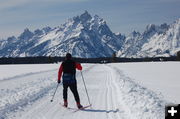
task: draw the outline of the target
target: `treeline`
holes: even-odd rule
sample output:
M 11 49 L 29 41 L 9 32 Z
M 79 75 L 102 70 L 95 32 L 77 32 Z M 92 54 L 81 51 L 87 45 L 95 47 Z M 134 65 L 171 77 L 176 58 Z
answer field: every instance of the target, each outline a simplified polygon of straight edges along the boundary
M 174 56 L 170 57 L 163 57 L 147 58 L 123 58 L 113 57 L 109 57 L 103 58 L 105 57 L 99 58 L 74 58 L 75 61 L 82 63 L 105 63 L 122 62 L 148 62 L 157 61 L 155 62 L 160 61 L 175 61 L 179 60 L 179 58 Z M 43 64 L 52 63 L 56 63 L 60 62 L 64 60 L 64 57 L 47 57 L 41 56 L 39 57 L 16 57 L 0 58 L 0 64 Z

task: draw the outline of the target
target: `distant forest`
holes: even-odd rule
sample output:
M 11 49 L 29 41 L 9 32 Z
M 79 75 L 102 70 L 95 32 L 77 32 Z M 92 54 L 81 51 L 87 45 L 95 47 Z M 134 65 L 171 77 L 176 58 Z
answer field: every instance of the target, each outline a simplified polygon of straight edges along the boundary
M 76 61 L 82 63 L 114 63 L 119 62 L 117 63 L 132 62 L 153 62 L 153 61 L 157 62 L 164 61 L 180 61 L 180 57 L 176 56 L 168 57 L 162 57 L 146 58 L 121 58 L 113 56 L 111 57 L 94 58 L 72 58 Z M 6 57 L 0 58 L 0 64 L 40 64 L 57 63 L 62 61 L 66 58 L 62 57 L 48 57 L 41 56 L 37 57 L 12 57 L 4 58 Z

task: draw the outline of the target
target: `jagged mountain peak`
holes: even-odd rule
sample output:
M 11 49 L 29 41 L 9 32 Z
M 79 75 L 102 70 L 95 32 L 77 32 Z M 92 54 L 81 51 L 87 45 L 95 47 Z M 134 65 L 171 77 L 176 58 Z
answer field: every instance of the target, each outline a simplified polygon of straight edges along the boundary
M 10 36 L 12 37 L 8 37 L 7 40 L 9 41 L 17 38 L 14 36 Z
M 92 18 L 91 13 L 90 15 L 88 11 L 86 11 L 80 15 L 78 15 L 72 18 L 71 20 L 71 18 L 66 22 L 76 22 L 74 23 L 78 22 L 85 23 L 91 20 Z
M 33 35 L 33 31 L 32 33 L 27 27 L 26 29 L 24 29 L 23 33 L 17 38 L 26 40 L 32 38 L 34 34 Z
M 156 25 L 154 24 L 148 24 L 146 27 L 147 32 L 149 30 L 155 30 L 156 29 Z
M 87 24 L 92 23 L 96 24 L 97 25 L 101 25 L 106 24 L 105 20 L 97 15 L 92 16 L 88 11 L 86 11 L 80 15 L 76 16 L 71 19 L 70 19 L 65 23 L 81 23 L 81 24 L 86 26 Z
M 180 18 L 179 18 L 173 23 L 176 24 L 180 24 Z
M 129 36 L 132 37 L 136 37 L 141 35 L 141 33 L 137 31 L 133 30 L 135 31 L 131 32 Z
M 30 28 L 25 28 L 23 32 L 32 32 L 28 29 Z
M 34 32 L 35 35 L 42 35 L 43 33 L 43 31 L 39 29 L 36 29 Z
M 52 28 L 48 26 L 41 29 L 46 33 L 50 32 L 52 29 Z
M 106 25 L 106 21 L 102 18 L 97 15 L 95 15 L 92 20 L 100 25 Z
M 116 52 L 121 47 L 124 37 L 119 37 L 114 34 L 107 25 L 105 21 L 103 19 L 96 15 L 93 17 L 86 11 L 82 14 L 67 20 L 65 23 L 60 26 L 54 28 L 46 27 L 42 29 L 37 29 L 33 32 L 32 33 L 29 29 L 25 29 L 23 33 L 18 37 L 19 40 L 9 52 L 11 57 L 12 56 L 24 56 L 25 53 L 26 55 L 27 56 L 64 56 L 67 52 L 71 52 L 74 56 L 79 57 L 100 57 L 111 56 L 113 52 Z M 10 56 L 8 54 L 2 53 L 6 56 Z M 8 47 L 7 50 L 5 47 L 4 51 L 8 51 Z M 23 40 L 25 39 L 30 39 L 28 40 Z M 20 43 L 22 45 L 17 45 Z M 0 53 L 1 55 L 1 50 Z
M 128 57 L 150 57 L 165 56 L 169 56 L 176 55 L 177 51 L 179 51 L 180 49 L 180 28 L 179 19 L 173 23 L 169 25 L 165 23 L 160 25 L 157 25 L 151 24 L 147 26 L 145 32 L 144 30 L 143 34 L 138 37 L 129 36 L 126 40 L 124 47 L 123 51 L 120 51 L 119 56 Z
M 92 19 L 91 15 L 86 11 L 84 13 L 79 16 L 80 20 L 83 22 L 87 22 L 87 21 Z
M 69 19 L 63 24 L 59 27 L 56 28 L 57 30 L 56 34 L 57 32 L 61 33 L 63 30 L 63 32 L 67 32 L 71 34 L 79 34 L 78 37 L 81 33 L 82 35 L 82 32 L 86 31 L 90 31 L 97 32 L 101 33 L 101 35 L 112 35 L 112 32 L 107 25 L 105 21 L 106 20 L 104 20 L 97 15 L 96 14 L 93 18 L 91 14 L 86 11 L 80 15 L 74 17 Z
M 59 26 L 53 28 L 49 27 L 45 27 L 41 29 L 37 29 L 32 32 L 28 29 L 25 29 L 22 34 L 18 37 L 11 37 L 4 41 L 0 41 L 0 57 L 6 56 L 4 57 L 33 56 L 64 56 L 68 52 L 72 53 L 73 56 L 90 58 L 95 57 L 110 57 L 114 52 L 118 52 L 118 55 L 122 57 L 135 57 L 160 56 L 158 55 L 166 56 L 175 54 L 176 51 L 180 50 L 180 19 L 176 20 L 174 23 L 169 25 L 165 23 L 160 25 L 151 24 L 147 25 L 146 29 L 142 34 L 136 31 L 134 31 L 127 36 L 123 35 L 120 33 L 116 34 L 112 32 L 108 25 L 107 25 L 105 20 L 97 15 L 93 16 L 85 10 L 85 12 L 68 20 L 63 24 Z
M 151 24 L 147 25 L 145 32 L 149 33 L 152 32 L 156 32 L 160 33 L 164 32 L 169 29 L 170 25 L 167 25 L 167 23 L 164 23 L 160 25 L 159 26 L 154 24 Z
M 169 27 L 170 26 L 166 23 L 164 23 L 160 25 L 160 28 L 163 29 L 168 29 Z
M 38 29 L 34 30 L 34 33 L 33 31 L 34 35 L 41 35 L 46 34 L 53 30 L 51 27 L 48 26 L 41 29 Z
M 143 34 L 145 37 L 150 37 L 156 33 L 157 31 L 157 26 L 154 24 L 149 24 L 148 26 L 147 24 L 145 31 L 144 30 Z

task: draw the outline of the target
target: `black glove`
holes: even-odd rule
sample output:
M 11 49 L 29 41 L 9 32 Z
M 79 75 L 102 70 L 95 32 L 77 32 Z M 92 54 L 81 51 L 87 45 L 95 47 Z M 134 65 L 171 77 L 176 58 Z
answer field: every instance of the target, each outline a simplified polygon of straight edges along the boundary
M 61 80 L 58 80 L 58 83 L 61 83 Z

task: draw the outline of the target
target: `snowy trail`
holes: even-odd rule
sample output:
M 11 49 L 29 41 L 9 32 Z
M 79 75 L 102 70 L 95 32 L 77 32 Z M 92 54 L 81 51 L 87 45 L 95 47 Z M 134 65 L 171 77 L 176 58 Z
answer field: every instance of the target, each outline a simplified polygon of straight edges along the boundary
M 35 73 L 31 75 L 23 76 L 13 80 L 9 81 L 4 81 L 0 83 L 1 86 L 0 91 L 5 93 L 0 94 L 2 100 L 0 102 L 0 119 L 60 119 L 77 119 L 81 118 L 90 119 L 138 119 L 164 119 L 164 106 L 166 102 L 162 98 L 162 97 L 154 92 L 139 85 L 130 78 L 122 73 L 124 72 L 115 67 L 108 65 L 97 64 L 95 65 L 90 65 L 86 67 L 83 73 L 89 94 L 92 105 L 92 109 L 90 108 L 80 111 L 75 112 L 71 110 L 66 109 L 59 104 L 63 102 L 62 95 L 62 86 L 59 86 L 57 93 L 53 102 L 50 102 L 51 96 L 57 84 L 56 83 L 57 71 L 53 70 L 47 72 Z M 78 90 L 80 95 L 81 103 L 84 105 L 88 105 L 87 97 L 85 91 L 82 79 L 79 70 L 77 73 L 77 78 Z M 69 106 L 72 107 L 76 107 L 73 95 L 69 90 L 68 98 Z M 12 87 L 6 87 L 10 82 Z M 16 82 L 18 79 L 18 84 Z
M 112 70 L 111 71 L 114 77 L 112 78 L 116 79 L 117 88 L 118 87 L 120 88 L 119 93 L 118 93 L 121 98 L 120 100 L 124 103 L 123 104 L 129 112 L 130 114 L 130 118 L 135 119 L 163 119 L 165 116 L 164 107 L 165 109 L 165 104 L 169 103 L 171 103 L 165 100 L 164 100 L 163 96 L 154 92 L 151 90 L 141 86 L 128 76 L 124 75 L 123 71 L 119 70 L 117 66 L 113 67 L 109 65 L 109 66 Z M 120 75 L 117 75 L 118 74 Z
M 21 109 L 26 106 L 35 103 L 33 102 L 39 99 L 55 86 L 55 83 L 52 81 L 55 80 L 54 75 L 58 74 L 56 70 L 51 70 L 49 71 L 45 71 L 33 73 L 29 74 L 29 73 L 25 75 L 25 74 L 17 76 L 13 77 L 15 78 L 10 78 L 5 80 L 1 80 L 0 85 L 0 99 L 1 97 L 0 104 L 0 112 L 1 118 L 8 118 L 5 116 L 9 113 L 14 112 L 19 109 L 21 110 Z
M 26 112 L 27 113 L 20 118 L 22 119 L 50 119 L 48 118 L 54 119 L 58 119 L 59 117 L 62 119 L 72 118 L 70 119 L 84 118 L 89 119 L 102 117 L 101 118 L 117 119 L 121 118 L 122 119 L 126 117 L 124 113 L 124 110 L 121 106 L 121 111 L 118 106 L 119 101 L 118 103 L 119 98 L 117 96 L 116 88 L 113 82 L 111 82 L 112 78 L 112 77 L 105 65 L 104 67 L 98 65 L 90 68 L 92 69 L 84 72 L 83 73 L 86 80 L 87 86 L 89 93 L 93 106 L 93 108 L 86 109 L 83 111 L 79 111 L 74 113 L 73 110 L 69 110 L 62 107 L 59 103 L 62 102 L 62 89 L 61 85 L 58 89 L 58 90 L 57 94 L 53 103 L 50 103 L 50 98 L 46 97 L 36 104 L 32 105 L 31 110 Z M 77 76 L 78 84 L 78 88 L 82 104 L 87 105 L 88 105 L 87 99 L 83 84 L 80 73 L 78 73 Z M 69 106 L 71 107 L 75 107 L 75 104 L 74 99 L 70 91 L 69 92 Z M 99 74 L 98 77 L 94 77 L 95 75 L 93 74 Z

